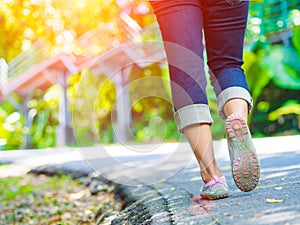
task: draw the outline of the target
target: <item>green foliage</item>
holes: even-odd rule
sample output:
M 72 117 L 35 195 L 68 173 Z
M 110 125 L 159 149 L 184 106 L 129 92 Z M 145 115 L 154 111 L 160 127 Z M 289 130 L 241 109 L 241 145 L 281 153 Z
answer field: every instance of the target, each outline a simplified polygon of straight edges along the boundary
M 161 78 L 165 72 L 165 67 L 161 67 L 156 62 L 142 69 L 134 67 L 126 81 L 129 88 L 130 101 L 131 107 L 131 116 L 132 124 L 130 128 L 133 136 L 131 137 L 136 141 L 152 141 L 159 140 L 170 141 L 179 140 L 179 135 L 173 117 L 173 109 L 170 98 L 170 93 L 166 88 L 168 80 L 165 78 Z M 96 75 L 87 69 L 80 74 L 75 74 L 70 77 L 69 82 L 68 95 L 72 103 L 71 109 L 73 117 L 72 124 L 79 145 L 92 145 L 96 143 L 114 143 L 114 138 L 113 125 L 116 121 L 116 87 L 113 81 L 104 74 Z
M 33 189 L 33 186 L 31 185 L 18 185 L 22 179 L 21 177 L 10 177 L 8 178 L 4 178 L 0 179 L 0 188 L 1 202 L 9 201 L 19 195 L 29 194 L 32 193 Z
M 132 119 L 132 128 L 134 137 L 138 141 L 153 141 L 157 140 L 164 141 L 174 141 L 179 140 L 180 135 L 179 134 L 173 116 L 173 107 L 170 90 L 169 79 L 166 75 L 167 71 L 165 65 L 161 66 L 157 63 L 154 63 L 142 69 L 133 69 L 129 78 L 130 86 L 130 93 L 132 109 L 131 111 Z
M 32 193 L 35 191 L 46 191 L 50 189 L 61 189 L 65 187 L 66 183 L 66 182 L 70 183 L 71 187 L 76 186 L 78 182 L 77 181 L 73 181 L 72 177 L 62 174 L 60 175 L 52 176 L 52 177 L 48 179 L 44 182 L 37 186 L 32 183 L 32 181 L 27 179 L 25 180 L 21 177 L 11 177 L 1 178 L 0 181 L 0 192 L 1 198 L 0 203 L 1 203 L 12 200 L 13 199 L 20 195 L 27 195 Z M 53 201 L 56 199 L 50 198 L 49 197 L 48 202 Z
M 99 142 L 104 143 L 109 143 L 113 142 L 112 121 L 111 117 L 114 112 L 113 107 L 115 102 L 116 94 L 115 87 L 112 81 L 104 74 L 95 75 L 89 70 L 84 70 L 79 74 L 75 74 L 70 77 L 69 80 L 68 96 L 71 103 L 71 111 L 73 116 L 72 125 L 79 145 L 92 145 Z
M 31 148 L 39 148 L 54 147 L 56 144 L 56 128 L 58 124 L 58 110 L 60 95 L 60 88 L 56 85 L 48 89 L 45 93 L 39 90 L 36 90 L 31 100 L 27 102 L 28 111 L 21 113 L 12 103 L 12 102 L 21 104 L 20 99 L 21 99 L 15 92 L 0 105 L 0 141 L 0 148 L 7 150 L 13 150 L 18 149 L 26 144 Z M 24 135 L 30 135 L 31 139 L 29 144 L 24 141 Z M 25 115 L 28 115 L 28 121 L 25 121 Z
M 21 99 L 16 94 L 12 94 L 9 98 L 4 101 L 0 106 L 0 149 L 8 150 L 13 149 L 18 149 L 23 143 L 23 138 L 25 119 L 23 114 L 17 110 L 17 108 L 10 102 L 14 102 L 15 104 L 19 104 L 21 103 Z
M 287 115 L 291 114 L 300 115 L 300 104 L 298 101 L 294 100 L 288 100 L 279 108 L 275 110 L 268 115 L 268 119 L 271 121 L 275 121 L 281 119 L 281 118 L 283 115 Z
M 297 134 L 300 130 L 299 124 L 300 122 L 299 106 L 300 100 L 299 96 L 300 84 L 300 57 L 297 47 L 300 42 L 300 32 L 298 32 L 299 26 L 295 26 L 293 35 L 291 39 L 293 44 L 291 45 L 273 45 L 265 41 L 256 41 L 252 47 L 252 51 L 245 52 L 244 55 L 245 63 L 244 68 L 250 90 L 252 94 L 254 102 L 254 107 L 249 119 L 251 122 L 251 127 L 255 136 L 266 136 L 284 134 Z
M 294 33 L 292 40 L 292 42 L 294 46 L 297 51 L 299 58 L 300 56 L 300 26 L 296 26 L 293 31 Z
M 31 142 L 34 148 L 39 148 L 54 147 L 56 144 L 56 128 L 59 123 L 58 118 L 59 99 L 61 99 L 61 88 L 57 85 L 55 85 L 50 88 L 44 93 L 38 90 L 36 90 L 33 98 L 28 102 L 29 112 L 28 111 L 29 116 L 29 120 L 31 120 L 30 129 L 31 138 Z
M 277 86 L 271 81 L 264 89 L 255 106 L 251 124 L 252 131 L 254 136 L 259 137 L 264 136 L 287 135 L 299 134 L 300 127 L 299 124 L 299 90 L 282 89 Z

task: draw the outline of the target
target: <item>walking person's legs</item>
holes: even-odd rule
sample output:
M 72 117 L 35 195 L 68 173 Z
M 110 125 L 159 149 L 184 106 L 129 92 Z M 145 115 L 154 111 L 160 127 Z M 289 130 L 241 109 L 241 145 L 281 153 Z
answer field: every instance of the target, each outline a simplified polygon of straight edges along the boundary
M 168 61 L 177 63 L 169 63 L 171 83 L 173 102 L 175 110 L 175 117 L 178 128 L 181 132 L 185 134 L 193 150 L 199 164 L 202 178 L 205 183 L 202 193 L 202 197 L 213 199 L 220 198 L 228 196 L 228 188 L 224 177 L 216 162 L 214 157 L 212 139 L 210 127 L 213 121 L 211 117 L 206 94 L 206 78 L 204 70 L 203 55 L 203 42 L 202 38 L 203 22 L 202 11 L 200 1 L 196 0 L 165 0 L 163 1 L 155 1 L 151 2 L 159 24 L 164 41 L 174 43 L 180 46 L 183 50 L 179 52 L 165 45 Z

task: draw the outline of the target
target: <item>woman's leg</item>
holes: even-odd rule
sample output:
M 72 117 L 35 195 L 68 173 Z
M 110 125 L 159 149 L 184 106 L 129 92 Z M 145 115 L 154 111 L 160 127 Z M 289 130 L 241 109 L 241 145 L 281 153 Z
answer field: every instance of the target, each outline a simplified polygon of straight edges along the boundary
M 227 103 L 232 99 L 242 99 L 247 103 L 245 108 L 241 108 L 245 106 L 243 103 L 238 111 L 244 112 L 245 109 L 247 114 L 252 105 L 252 99 L 248 87 L 244 73 L 241 67 L 243 63 L 243 53 L 244 37 L 247 21 L 249 1 L 239 0 L 214 0 L 216 1 L 203 0 L 204 30 L 206 43 L 206 47 L 208 59 L 208 64 L 210 71 L 210 78 L 218 99 L 218 103 L 220 116 L 224 119 L 228 118 L 224 111 L 228 107 Z M 238 103 L 241 101 L 234 101 L 229 104 L 234 107 L 239 107 L 234 103 Z
M 178 129 L 186 135 L 198 161 L 201 169 L 201 174 L 204 181 L 206 183 L 216 176 L 222 177 L 222 174 L 214 158 L 210 126 L 212 120 L 208 106 L 208 101 L 206 95 L 206 79 L 204 69 L 203 57 L 202 28 L 202 12 L 199 0 L 165 0 L 163 1 L 153 1 L 151 2 L 159 24 L 164 42 L 169 64 L 173 102 L 175 110 L 175 117 Z
M 213 152 L 212 139 L 210 127 L 210 124 L 196 124 L 187 127 L 183 129 L 185 135 L 186 135 L 191 146 L 194 151 L 196 157 L 199 165 L 200 167 L 202 178 L 206 184 L 210 180 L 215 176 L 221 177 L 223 176 L 221 171 L 218 166 L 215 160 Z
M 211 73 L 211 80 L 218 99 L 218 104 L 220 116 L 226 120 L 226 131 L 230 156 L 231 160 L 233 177 L 238 187 L 243 191 L 250 191 L 257 185 L 260 172 L 259 164 L 246 121 L 250 109 L 252 104 L 252 101 L 241 65 L 243 64 L 242 56 L 243 52 L 244 36 L 246 27 L 249 2 L 241 0 L 223 0 L 209 1 L 203 0 L 204 27 L 208 59 L 208 63 Z

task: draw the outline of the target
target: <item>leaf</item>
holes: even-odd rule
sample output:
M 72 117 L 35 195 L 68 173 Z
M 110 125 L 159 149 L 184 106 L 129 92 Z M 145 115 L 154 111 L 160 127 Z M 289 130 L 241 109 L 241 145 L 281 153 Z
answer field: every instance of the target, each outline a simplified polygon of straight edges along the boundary
M 275 190 L 279 190 L 278 191 L 283 189 L 284 188 L 280 186 L 278 187 L 274 187 Z
M 295 47 L 295 49 L 296 49 L 299 56 L 300 56 L 300 26 L 295 26 L 293 30 L 293 33 L 292 42 Z
M 266 199 L 267 203 L 280 203 L 284 201 L 281 199 L 272 199 L 268 198 Z
M 257 218 L 265 216 L 267 214 L 261 213 L 257 213 L 259 214 L 255 214 L 251 217 L 253 218 Z
M 267 188 L 269 186 L 258 186 L 260 185 L 256 186 L 256 189 Z
M 280 87 L 285 89 L 298 90 L 300 89 L 300 79 L 297 72 L 290 67 L 284 64 L 280 64 L 274 67 L 274 77 L 273 79 L 275 84 Z
M 300 89 L 300 78 L 298 72 L 300 69 L 299 65 L 300 59 L 297 55 L 296 51 L 292 47 L 288 46 L 269 46 L 268 50 L 266 55 L 262 57 L 261 62 L 261 66 L 268 71 L 270 76 L 273 80 L 276 85 L 281 88 L 296 90 Z
M 255 58 L 257 58 L 255 54 L 254 53 L 249 51 L 246 51 L 243 53 L 244 63 L 242 67 L 245 72 L 245 74 L 249 74 L 248 72 L 253 65 L 256 61 L 257 59 Z
M 268 118 L 270 121 L 274 121 L 278 119 L 279 118 L 284 115 L 293 114 L 300 115 L 300 103 L 299 105 L 298 101 L 290 100 L 285 103 L 279 108 L 269 113 Z

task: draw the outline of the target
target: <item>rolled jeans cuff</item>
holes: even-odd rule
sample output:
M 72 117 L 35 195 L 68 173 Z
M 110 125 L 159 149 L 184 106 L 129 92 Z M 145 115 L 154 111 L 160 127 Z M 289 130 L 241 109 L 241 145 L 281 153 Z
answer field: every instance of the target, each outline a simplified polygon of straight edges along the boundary
M 189 105 L 182 108 L 181 108 L 175 112 L 175 115 L 174 115 L 177 127 L 180 133 L 183 133 L 183 128 L 184 128 L 190 125 L 197 124 L 205 123 L 212 124 L 213 122 L 208 105 L 204 104 L 192 104 L 194 105 Z
M 224 106 L 229 100 L 234 99 L 242 99 L 248 102 L 248 114 L 252 108 L 253 104 L 253 101 L 249 91 L 244 88 L 240 87 L 229 87 L 221 92 L 218 97 L 217 99 L 218 109 L 220 117 L 224 120 L 227 118 L 224 111 Z

